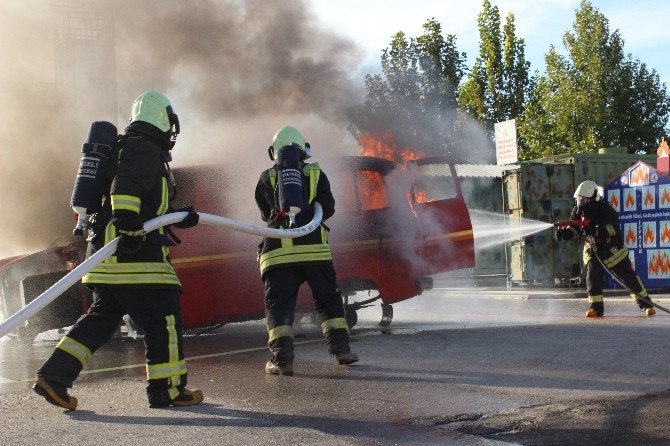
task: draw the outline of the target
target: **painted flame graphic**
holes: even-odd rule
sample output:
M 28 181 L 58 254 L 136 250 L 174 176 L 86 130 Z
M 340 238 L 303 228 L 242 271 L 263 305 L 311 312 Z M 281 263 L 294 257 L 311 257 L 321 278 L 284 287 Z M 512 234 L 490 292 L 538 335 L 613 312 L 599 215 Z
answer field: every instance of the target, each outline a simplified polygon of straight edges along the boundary
M 670 260 L 667 255 L 668 254 L 663 253 L 662 256 L 659 252 L 651 256 L 648 263 L 648 270 L 649 274 L 659 275 L 659 273 L 664 275 L 670 273 Z
M 663 193 L 661 197 L 661 204 L 665 205 L 670 204 L 670 193 L 667 188 L 663 188 Z
M 666 243 L 670 242 L 670 227 L 665 223 L 663 228 L 661 232 L 661 241 L 662 243 Z
M 647 190 L 644 200 L 644 204 L 647 206 L 655 204 L 654 203 L 654 197 L 651 193 L 651 190 Z
M 637 241 L 635 232 L 632 229 L 632 227 L 628 227 L 628 230 L 625 237 L 626 243 L 628 245 L 635 244 Z
M 616 195 L 614 194 L 613 194 L 610 199 L 610 202 L 611 206 L 618 209 L 619 205 L 619 202 Z M 669 197 L 670 199 L 670 196 Z
M 662 139 L 657 150 L 657 156 L 660 157 L 668 157 L 670 154 L 670 148 L 664 138 L 662 138 Z
M 628 192 L 626 196 L 625 205 L 626 208 L 629 208 L 634 206 L 635 205 L 635 201 L 632 195 L 632 193 Z
M 648 179 L 648 174 L 649 176 L 648 170 L 644 168 L 639 168 L 631 172 L 631 177 L 630 181 L 631 185 L 636 184 L 646 184 Z
M 655 240 L 654 232 L 651 230 L 651 226 L 647 226 L 644 235 L 644 244 L 653 244 Z

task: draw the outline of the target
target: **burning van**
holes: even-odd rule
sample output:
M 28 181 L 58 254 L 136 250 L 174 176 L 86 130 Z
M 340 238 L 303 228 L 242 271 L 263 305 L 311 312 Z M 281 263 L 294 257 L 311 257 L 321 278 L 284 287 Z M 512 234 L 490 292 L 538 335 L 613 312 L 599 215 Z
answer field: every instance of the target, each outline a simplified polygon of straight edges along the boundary
M 336 202 L 336 214 L 323 225 L 328 232 L 339 287 L 342 292 L 349 326 L 357 324 L 357 309 L 377 303 L 381 305 L 383 325 L 388 325 L 393 317 L 392 304 L 418 295 L 432 287 L 432 275 L 446 271 L 474 266 L 474 248 L 472 226 L 452 160 L 442 157 L 409 160 L 399 164 L 382 158 L 350 155 L 339 160 L 337 181 L 332 184 Z M 171 259 L 183 285 L 182 307 L 186 329 L 206 330 L 226 323 L 264 318 L 263 288 L 257 258 L 259 237 L 200 225 L 192 230 L 178 232 L 182 243 L 171 249 Z M 66 243 L 35 254 L 0 260 L 0 308 L 6 317 L 19 310 L 83 260 L 83 243 Z M 228 168 L 220 166 L 194 166 L 172 170 L 180 190 L 173 207 L 191 204 L 200 212 L 221 215 L 230 214 L 225 184 L 234 178 Z M 38 332 L 73 324 L 88 308 L 90 292 L 81 285 L 75 285 L 16 331 L 17 337 L 31 341 Z M 296 312 L 311 313 L 314 309 L 307 287 L 301 287 Z M 356 299 L 364 290 L 371 290 L 370 297 Z

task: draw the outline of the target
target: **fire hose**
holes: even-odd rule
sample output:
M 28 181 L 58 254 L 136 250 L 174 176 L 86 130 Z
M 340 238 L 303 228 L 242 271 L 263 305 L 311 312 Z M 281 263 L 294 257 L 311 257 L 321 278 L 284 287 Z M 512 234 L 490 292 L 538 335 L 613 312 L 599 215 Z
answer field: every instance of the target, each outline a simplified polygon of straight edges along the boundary
M 632 290 L 609 268 L 605 264 L 597 252 L 595 238 L 587 234 L 586 238 L 591 246 L 591 252 L 606 272 L 610 274 L 614 280 L 618 283 L 632 295 L 636 296 L 636 298 L 647 304 L 657 308 L 662 311 L 670 314 L 670 310 L 652 301 L 648 298 L 640 295 Z M 559 228 L 574 227 L 583 228 L 589 225 L 589 219 L 582 218 L 584 219 L 558 222 L 553 225 Z
M 99 250 L 79 265 L 24 307 L 0 324 L 0 338 L 5 336 L 45 307 L 60 295 L 80 280 L 86 274 L 99 265 L 106 259 L 116 253 L 120 237 L 117 237 Z M 321 206 L 318 202 L 314 202 L 314 215 L 311 221 L 304 226 L 290 229 L 277 229 L 259 226 L 211 214 L 199 213 L 199 223 L 212 226 L 222 227 L 249 234 L 272 238 L 297 238 L 313 232 L 321 223 L 323 212 Z M 180 222 L 186 218 L 189 212 L 174 212 L 155 218 L 144 223 L 144 232 L 148 233 L 161 227 Z

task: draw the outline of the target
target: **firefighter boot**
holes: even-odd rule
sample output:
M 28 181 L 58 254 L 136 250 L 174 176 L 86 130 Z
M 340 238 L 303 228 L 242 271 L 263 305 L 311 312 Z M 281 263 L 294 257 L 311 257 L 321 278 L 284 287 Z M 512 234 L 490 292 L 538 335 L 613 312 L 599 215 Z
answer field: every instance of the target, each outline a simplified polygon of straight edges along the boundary
M 349 365 L 359 361 L 359 357 L 355 353 L 349 352 L 345 352 L 347 353 L 335 353 L 335 356 L 337 360 L 340 365 Z
M 293 362 L 291 361 L 283 362 L 275 364 L 272 360 L 268 360 L 265 366 L 265 374 L 281 375 L 292 376 L 293 374 Z
M 32 388 L 38 394 L 46 399 L 51 404 L 70 410 L 75 410 L 77 406 L 78 402 L 76 398 L 68 394 L 66 387 L 60 384 L 49 381 L 42 377 L 38 376 Z
M 645 314 L 648 318 L 649 317 L 653 315 L 657 313 L 656 312 L 653 306 L 646 302 L 640 299 L 636 299 L 637 303 L 640 308 Z M 647 299 L 651 302 L 650 298 L 649 297 L 645 298 Z
M 184 388 L 179 390 L 179 393 L 173 400 L 170 396 L 166 389 L 158 392 L 152 392 L 149 397 L 150 408 L 162 408 L 170 406 L 189 406 L 201 403 L 204 399 L 202 391 L 198 389 L 188 389 Z
M 590 306 L 591 308 L 587 311 L 585 316 L 588 317 L 602 317 L 604 313 L 604 303 L 602 302 L 593 302 Z

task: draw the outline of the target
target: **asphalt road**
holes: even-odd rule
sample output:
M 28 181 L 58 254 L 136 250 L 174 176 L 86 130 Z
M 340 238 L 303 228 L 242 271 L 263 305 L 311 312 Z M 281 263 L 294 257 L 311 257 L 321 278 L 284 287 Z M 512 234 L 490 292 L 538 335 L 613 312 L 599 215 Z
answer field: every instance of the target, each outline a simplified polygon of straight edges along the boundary
M 35 371 L 49 355 L 59 335 L 46 332 L 31 346 L 0 340 L 0 444 L 176 444 L 373 445 L 618 444 L 670 444 L 670 315 L 662 313 L 646 319 L 628 297 L 606 297 L 606 317 L 598 320 L 583 318 L 587 302 L 556 290 L 507 291 L 493 288 L 443 288 L 438 280 L 436 289 L 394 306 L 395 316 L 389 331 L 375 327 L 380 308 L 364 309 L 353 332 L 352 349 L 361 356 L 361 362 L 351 367 L 339 366 L 328 354 L 317 327 L 307 324 L 297 326 L 296 373 L 293 377 L 266 376 L 262 369 L 267 358 L 265 329 L 261 321 L 227 325 L 213 334 L 186 338 L 190 386 L 202 388 L 206 402 L 190 408 L 148 409 L 144 392 L 143 343 L 116 338 L 97 353 L 71 391 L 80 400 L 77 411 L 64 411 L 48 404 L 29 390 Z M 670 295 L 653 296 L 661 305 L 670 306 Z

